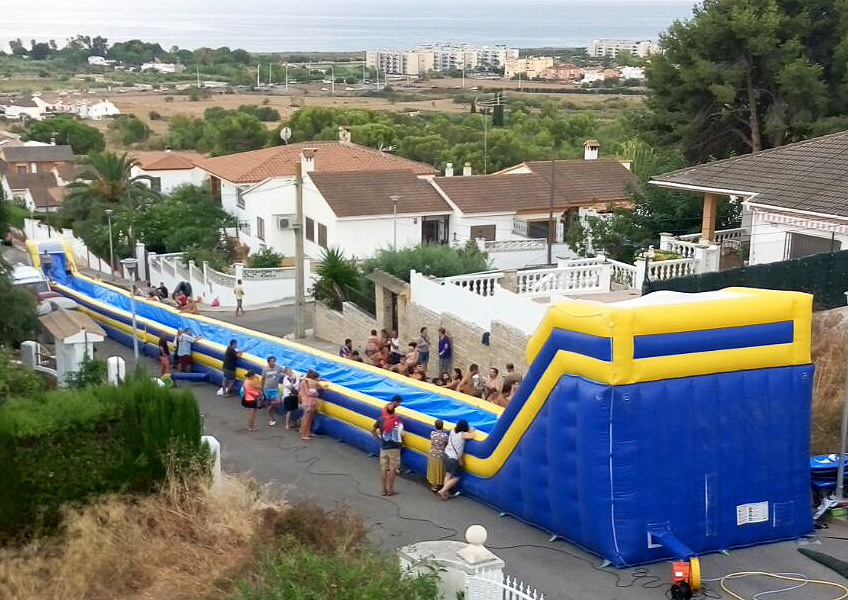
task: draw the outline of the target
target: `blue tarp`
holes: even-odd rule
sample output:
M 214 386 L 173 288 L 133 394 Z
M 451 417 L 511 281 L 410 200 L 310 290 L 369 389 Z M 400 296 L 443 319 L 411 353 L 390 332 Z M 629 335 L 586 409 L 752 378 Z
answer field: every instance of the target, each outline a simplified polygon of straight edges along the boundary
M 309 348 L 277 340 L 249 334 L 221 321 L 198 319 L 189 314 L 175 312 L 148 302 L 136 302 L 136 310 L 138 315 L 172 328 L 186 327 L 212 341 L 227 345 L 231 339 L 236 339 L 239 348 L 258 357 L 276 356 L 278 363 L 302 372 L 313 368 L 321 375 L 334 383 L 376 398 L 389 399 L 395 394 L 401 394 L 405 407 L 451 422 L 464 419 L 480 430 L 489 432 L 497 420 L 497 413 L 481 408 L 408 381 L 400 380 L 359 366 L 354 362 L 340 358 L 332 358 L 312 352 Z M 72 275 L 67 281 L 68 285 L 89 296 L 129 312 L 131 302 L 127 294 L 85 278 Z

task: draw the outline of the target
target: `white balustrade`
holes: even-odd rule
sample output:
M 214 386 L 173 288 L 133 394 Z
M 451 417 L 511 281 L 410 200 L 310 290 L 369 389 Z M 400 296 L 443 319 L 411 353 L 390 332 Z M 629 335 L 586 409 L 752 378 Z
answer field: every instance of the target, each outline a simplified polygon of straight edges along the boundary
M 495 288 L 499 286 L 504 276 L 504 272 L 497 271 L 493 272 L 484 272 L 465 275 L 447 277 L 442 279 L 442 283 L 450 283 L 482 296 L 489 296 L 493 295 Z
M 544 595 L 514 577 L 510 577 L 499 572 L 480 572 L 467 576 L 465 595 L 466 600 L 544 600 Z
M 545 295 L 564 292 L 577 293 L 587 293 L 609 291 L 609 279 L 604 281 L 603 275 L 606 270 L 602 264 L 591 264 L 593 265 L 546 269 L 537 269 L 517 272 L 517 294 L 526 296 Z
M 689 258 L 676 259 L 659 261 L 649 261 L 648 268 L 648 278 L 653 281 L 658 281 L 690 275 L 696 273 L 696 260 Z
M 533 238 L 529 239 L 522 239 L 491 241 L 484 242 L 484 250 L 487 252 L 503 252 L 529 250 L 542 250 L 546 248 L 548 242 L 543 238 Z
M 610 259 L 606 259 L 612 268 L 612 281 L 616 283 L 624 286 L 628 289 L 636 289 L 637 273 L 638 270 L 636 266 Z

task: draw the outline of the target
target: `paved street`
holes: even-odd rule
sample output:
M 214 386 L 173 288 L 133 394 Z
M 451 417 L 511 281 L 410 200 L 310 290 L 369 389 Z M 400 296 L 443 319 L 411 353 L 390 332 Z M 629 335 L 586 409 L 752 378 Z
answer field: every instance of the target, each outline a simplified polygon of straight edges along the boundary
M 499 517 L 497 511 L 463 496 L 445 503 L 430 493 L 418 475 L 401 478 L 398 487 L 399 495 L 390 499 L 379 496 L 376 459 L 334 439 L 319 437 L 304 445 L 295 432 L 268 426 L 266 419 L 257 420 L 261 431 L 251 434 L 246 431 L 243 410 L 236 399 L 225 399 L 215 394 L 216 387 L 209 384 L 190 384 L 196 394 L 204 417 L 205 432 L 221 440 L 223 466 L 228 473 L 250 473 L 259 483 L 268 484 L 271 491 L 291 499 L 306 498 L 328 505 L 340 501 L 362 513 L 369 522 L 372 540 L 391 549 L 418 541 L 443 538 L 462 539 L 466 526 L 477 523 L 484 525 L 490 534 L 486 545 L 505 560 L 507 572 L 538 588 L 548 598 L 564 600 L 664 600 L 670 571 L 670 563 L 661 563 L 637 570 L 596 569 L 601 561 L 562 541 L 548 543 L 546 533 L 509 517 Z M 731 551 L 729 555 L 713 554 L 702 558 L 703 578 L 712 578 L 732 572 L 754 570 L 802 573 L 810 577 L 839 581 L 839 576 L 797 553 L 798 542 L 793 541 Z M 848 527 L 837 524 L 807 546 L 848 560 L 848 541 L 828 539 L 823 536 L 848 537 Z M 734 587 L 749 596 L 757 592 L 785 586 L 768 581 L 734 581 Z M 131 350 L 107 339 L 100 347 L 99 356 L 119 354 L 131 362 Z M 270 309 L 269 316 L 249 315 L 243 321 L 284 320 L 285 309 Z M 830 598 L 832 589 L 806 590 L 802 597 Z M 153 373 L 159 369 L 153 359 L 141 359 Z

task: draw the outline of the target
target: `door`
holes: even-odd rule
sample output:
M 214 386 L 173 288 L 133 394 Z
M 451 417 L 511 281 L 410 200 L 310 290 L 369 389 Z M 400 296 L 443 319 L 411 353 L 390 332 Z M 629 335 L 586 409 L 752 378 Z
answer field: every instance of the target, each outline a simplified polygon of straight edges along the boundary
M 788 259 L 796 258 L 821 253 L 833 252 L 841 250 L 841 241 L 830 237 L 821 237 L 791 232 L 787 232 L 786 236 L 784 257 Z
M 422 218 L 422 231 L 421 238 L 423 243 L 438 243 L 441 241 L 439 235 L 439 220 Z

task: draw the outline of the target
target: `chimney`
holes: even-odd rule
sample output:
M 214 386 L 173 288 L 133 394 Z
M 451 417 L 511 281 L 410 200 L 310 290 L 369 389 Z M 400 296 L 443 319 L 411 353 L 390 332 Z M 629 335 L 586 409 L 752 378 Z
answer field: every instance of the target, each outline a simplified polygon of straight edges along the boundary
M 338 138 L 340 143 L 347 144 L 351 144 L 351 132 L 349 127 L 345 126 L 339 126 L 338 131 Z
M 317 148 L 304 148 L 301 153 L 301 159 L 302 169 L 304 173 L 309 173 L 314 172 L 315 168 L 315 156 L 318 150 Z
M 454 175 L 453 165 L 451 162 L 447 162 L 445 168 L 445 177 L 453 177 Z
M 472 172 L 471 163 L 466 161 L 463 167 L 463 176 L 468 176 L 472 175 Z
M 594 160 L 598 158 L 599 150 L 599 141 L 592 139 L 588 139 L 584 144 L 584 160 Z

